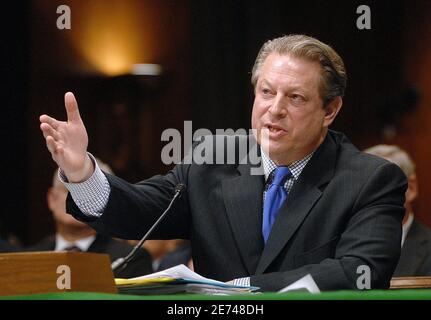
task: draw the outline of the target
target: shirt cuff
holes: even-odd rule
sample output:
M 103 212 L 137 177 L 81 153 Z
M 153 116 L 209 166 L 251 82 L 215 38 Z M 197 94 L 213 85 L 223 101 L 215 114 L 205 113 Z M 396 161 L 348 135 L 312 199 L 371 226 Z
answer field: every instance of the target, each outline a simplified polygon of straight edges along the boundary
M 94 156 L 87 152 L 95 167 L 94 173 L 86 181 L 79 183 L 69 183 L 64 171 L 60 168 L 58 175 L 61 182 L 63 183 L 70 193 L 74 201 L 80 210 L 87 216 L 100 217 L 102 214 L 108 202 L 110 191 L 110 185 L 105 175 L 100 169 Z

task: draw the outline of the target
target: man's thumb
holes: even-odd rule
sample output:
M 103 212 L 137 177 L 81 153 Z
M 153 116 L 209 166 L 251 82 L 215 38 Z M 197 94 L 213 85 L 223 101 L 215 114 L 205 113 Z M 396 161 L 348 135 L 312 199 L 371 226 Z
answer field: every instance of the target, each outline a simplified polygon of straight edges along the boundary
M 65 105 L 67 114 L 68 122 L 73 122 L 80 121 L 81 119 L 79 111 L 77 102 L 72 92 L 67 92 L 65 95 Z

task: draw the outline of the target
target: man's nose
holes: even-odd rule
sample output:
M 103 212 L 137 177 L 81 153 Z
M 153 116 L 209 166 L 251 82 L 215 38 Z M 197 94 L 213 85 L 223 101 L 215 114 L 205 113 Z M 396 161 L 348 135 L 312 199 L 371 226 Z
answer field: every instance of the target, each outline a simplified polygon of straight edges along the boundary
M 286 103 L 284 95 L 283 95 L 279 93 L 272 102 L 271 106 L 269 107 L 268 112 L 274 116 L 278 117 L 282 117 L 286 116 L 287 112 Z

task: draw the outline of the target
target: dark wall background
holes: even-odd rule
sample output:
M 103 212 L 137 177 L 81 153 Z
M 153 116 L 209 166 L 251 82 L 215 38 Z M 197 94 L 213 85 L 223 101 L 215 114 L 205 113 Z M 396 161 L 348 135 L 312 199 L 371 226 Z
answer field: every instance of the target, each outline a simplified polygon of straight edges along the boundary
M 2 67 L 1 71 L 2 77 L 0 81 L 2 95 L 0 123 L 2 135 L 2 153 L 3 172 L 1 180 L 2 207 L 0 211 L 0 238 L 6 238 L 11 234 L 24 235 L 26 226 L 24 221 L 28 209 L 24 193 L 27 187 L 25 178 L 26 172 L 26 127 L 25 123 L 27 106 L 28 76 L 28 29 L 27 18 L 29 14 L 27 5 L 23 4 L 5 5 L 1 13 L 0 27 Z
M 136 25 L 136 32 L 146 31 L 152 39 L 140 38 L 151 44 L 151 62 L 162 64 L 167 72 L 155 85 L 124 81 L 116 82 L 96 72 L 70 42 L 68 32 L 77 32 L 75 28 L 86 9 L 87 1 L 49 1 L 36 0 L 10 4 L 3 37 L 6 71 L 2 89 L 6 94 L 2 124 L 7 131 L 3 153 L 8 165 L 2 180 L 6 190 L 1 219 L 4 228 L 11 230 L 24 243 L 33 243 L 52 231 L 53 226 L 45 201 L 45 193 L 50 184 L 54 167 L 39 129 L 38 115 L 45 113 L 64 119 L 63 94 L 69 90 L 75 91 L 90 137 L 90 150 L 112 166 L 117 174 L 134 182 L 156 173 L 168 170 L 160 161 L 160 151 L 164 144 L 160 140 L 161 131 L 170 127 L 182 129 L 184 120 L 193 120 L 193 128 L 249 128 L 253 94 L 250 82 L 250 72 L 259 48 L 268 39 L 291 33 L 306 33 L 332 45 L 344 59 L 348 73 L 348 85 L 343 109 L 332 128 L 345 132 L 358 147 L 363 148 L 379 143 L 397 143 L 408 150 L 417 161 L 422 194 L 417 207 L 419 218 L 431 225 L 431 206 L 424 197 L 430 189 L 431 171 L 426 164 L 429 160 L 429 100 L 427 91 L 431 64 L 430 32 L 431 10 L 427 1 L 244 1 L 202 1 L 196 0 L 124 1 L 138 8 L 143 17 Z M 67 3 L 72 8 L 72 31 L 60 31 L 55 26 L 56 6 Z M 356 26 L 356 7 L 365 3 L 371 7 L 372 30 L 358 30 Z M 405 102 L 413 87 L 422 94 L 418 103 Z M 390 128 L 393 135 L 383 134 L 383 128 Z M 104 1 L 108 9 L 111 1 Z M 420 72 L 425 66 L 429 72 Z

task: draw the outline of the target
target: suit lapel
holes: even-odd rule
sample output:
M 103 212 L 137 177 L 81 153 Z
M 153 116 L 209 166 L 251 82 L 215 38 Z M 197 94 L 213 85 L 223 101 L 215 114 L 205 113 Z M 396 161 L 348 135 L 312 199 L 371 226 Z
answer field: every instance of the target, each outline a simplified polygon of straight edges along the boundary
M 322 193 L 322 186 L 328 183 L 333 176 L 337 153 L 337 145 L 328 132 L 323 143 L 315 152 L 312 158 L 306 166 L 290 192 L 287 200 L 282 206 L 273 227 L 263 252 L 256 270 L 256 274 L 262 274 L 277 256 L 294 234 L 320 197 Z
M 240 159 L 235 176 L 222 181 L 222 190 L 225 207 L 229 222 L 244 265 L 250 275 L 254 274 L 264 246 L 261 228 L 262 228 L 262 212 L 263 208 L 262 197 L 264 185 L 264 174 L 260 167 L 255 167 L 248 163 L 254 159 L 260 160 L 260 150 L 253 136 L 251 134 L 248 138 L 249 146 L 249 153 L 246 158 Z M 252 155 L 258 155 L 257 159 Z
M 262 197 L 264 182 L 264 177 L 261 175 L 250 175 L 250 165 L 239 165 L 238 168 L 240 175 L 234 178 L 222 181 L 223 196 L 227 214 L 235 238 L 244 264 L 250 274 L 254 274 L 258 262 L 263 248 L 263 240 L 261 232 L 262 221 Z

